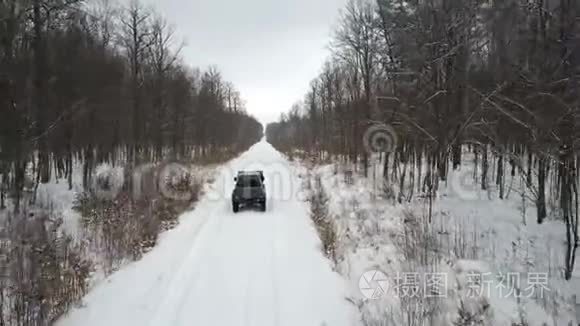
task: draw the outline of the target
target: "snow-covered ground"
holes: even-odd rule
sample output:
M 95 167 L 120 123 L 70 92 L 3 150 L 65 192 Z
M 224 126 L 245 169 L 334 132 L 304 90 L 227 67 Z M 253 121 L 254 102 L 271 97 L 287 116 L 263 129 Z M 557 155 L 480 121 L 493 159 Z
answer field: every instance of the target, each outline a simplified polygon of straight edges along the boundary
M 287 160 L 266 142 L 260 142 L 238 158 L 223 166 L 218 172 L 214 183 L 207 187 L 195 210 L 184 214 L 176 228 L 162 234 L 159 244 L 139 261 L 129 264 L 96 286 L 86 297 L 82 305 L 56 323 L 60 326 L 126 325 L 205 325 L 253 325 L 326 326 L 356 325 L 358 317 L 355 308 L 345 299 L 349 295 L 343 278 L 332 270 L 331 263 L 323 257 L 316 231 L 309 218 L 307 205 L 302 199 L 301 182 Z M 233 215 L 230 200 L 235 171 L 264 169 L 269 198 L 267 212 L 246 211 Z
M 451 171 L 448 183 L 441 183 L 430 226 L 417 232 L 416 225 L 426 225 L 427 201 L 419 196 L 402 204 L 384 197 L 380 160 L 374 163 L 367 179 L 354 172 L 352 184 L 346 182 L 344 172 L 351 169 L 338 163 L 320 166 L 302 162 L 291 163 L 267 143 L 261 142 L 236 159 L 218 168 L 193 211 L 184 214 L 176 228 L 161 234 L 159 244 L 139 261 L 128 264 L 106 279 L 100 279 L 81 305 L 57 322 L 58 326 L 95 325 L 354 325 L 469 325 L 469 316 L 464 315 L 462 324 L 460 310 L 481 319 L 480 325 L 557 325 L 575 323 L 573 295 L 579 295 L 579 279 L 563 280 L 564 225 L 553 217 L 540 226 L 535 221 L 534 203 L 521 195 L 523 185 L 520 180 L 508 178 L 508 197 L 504 200 L 480 191 L 468 182 L 471 172 L 468 162 L 460 171 Z M 320 176 L 329 197 L 329 208 L 338 228 L 337 264 L 324 258 L 316 230 L 309 218 L 303 179 Z M 269 199 L 267 213 L 248 210 L 233 215 L 230 199 L 234 176 L 238 170 L 259 170 L 265 171 Z M 77 227 L 71 205 L 75 192 L 68 192 L 66 182 L 39 187 L 39 201 L 56 202 L 65 215 L 65 228 L 72 234 Z M 446 282 L 441 300 L 404 300 L 400 291 L 417 290 L 416 297 L 425 296 L 426 274 L 445 274 Z M 378 275 L 377 271 L 386 275 L 386 283 L 374 278 L 368 285 L 375 290 L 384 288 L 385 293 L 375 292 L 376 297 L 369 298 L 363 281 Z M 478 289 L 473 287 L 473 276 L 483 277 L 484 286 Z M 406 275 L 418 278 L 401 285 L 401 278 Z M 546 276 L 545 280 L 531 280 L 531 275 Z M 427 265 L 420 264 L 423 259 L 430 261 Z M 409 242 L 420 247 L 406 247 Z
M 447 183 L 441 183 L 438 198 L 434 201 L 432 223 L 427 222 L 428 210 L 427 199 L 419 198 L 400 204 L 394 200 L 384 198 L 381 170 L 382 162 L 376 161 L 366 179 L 354 171 L 352 184 L 345 182 L 344 170 L 353 171 L 349 167 L 338 163 L 320 166 L 302 162 L 293 163 L 295 171 L 311 178 L 320 176 L 329 197 L 329 209 L 339 228 L 338 261 L 336 268 L 349 282 L 350 301 L 359 306 L 364 325 L 523 325 L 523 320 L 530 325 L 576 325 L 573 295 L 580 295 L 577 278 L 567 282 L 563 279 L 565 227 L 561 221 L 550 219 L 541 225 L 536 224 L 534 203 L 530 199 L 522 200 L 521 191 L 524 187 L 517 179 L 509 186 L 511 193 L 506 200 L 489 199 L 488 194 L 477 190 L 477 185 L 466 182 L 471 174 L 468 163 L 459 171 L 452 172 Z M 385 274 L 382 290 L 387 292 L 368 299 L 361 290 L 361 279 L 375 271 Z M 424 299 L 426 278 L 444 273 L 446 283 L 439 301 L 428 297 Z M 477 315 L 481 311 L 482 322 L 461 324 L 459 310 L 462 304 L 464 310 Z M 381 289 L 380 278 L 369 284 L 376 289 Z M 428 255 L 413 260 L 409 258 L 424 252 Z M 407 300 L 413 290 L 417 291 L 411 300 Z M 426 266 L 420 262 L 425 259 L 431 262 Z M 395 198 L 398 186 L 394 184 Z M 416 252 L 404 252 L 410 248 Z M 481 292 L 474 295 L 473 290 Z

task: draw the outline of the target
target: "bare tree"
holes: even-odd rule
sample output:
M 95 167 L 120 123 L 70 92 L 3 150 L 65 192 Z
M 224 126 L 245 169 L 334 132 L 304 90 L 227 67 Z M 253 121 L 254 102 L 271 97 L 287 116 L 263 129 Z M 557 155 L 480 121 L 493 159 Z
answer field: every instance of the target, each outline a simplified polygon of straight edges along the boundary
M 450 168 L 457 169 L 463 161 L 462 153 L 467 149 L 473 153 L 476 178 L 482 189 L 502 199 L 507 197 L 506 178 L 521 178 L 535 200 L 538 224 L 552 215 L 562 221 L 566 231 L 566 278 L 570 278 L 578 242 L 578 188 L 580 165 L 576 141 L 579 136 L 576 124 L 579 118 L 578 71 L 580 64 L 578 6 L 575 1 L 563 0 L 495 1 L 490 4 L 473 1 L 419 1 L 376 0 L 376 4 L 355 0 L 346 6 L 333 42 L 333 65 L 327 65 L 313 83 L 315 87 L 306 95 L 308 111 L 293 111 L 278 123 L 267 126 L 267 136 L 275 146 L 290 153 L 296 148 L 351 157 L 357 163 L 363 133 L 370 122 L 391 125 L 398 137 L 397 147 L 386 153 L 380 153 L 383 158 L 383 175 L 386 183 L 398 185 L 400 202 L 421 193 L 432 202 L 440 181 L 445 181 Z M 303 142 L 303 137 L 314 137 L 307 130 L 325 131 L 328 136 L 313 149 L 313 138 Z M 328 121 L 334 121 L 339 130 L 328 127 Z

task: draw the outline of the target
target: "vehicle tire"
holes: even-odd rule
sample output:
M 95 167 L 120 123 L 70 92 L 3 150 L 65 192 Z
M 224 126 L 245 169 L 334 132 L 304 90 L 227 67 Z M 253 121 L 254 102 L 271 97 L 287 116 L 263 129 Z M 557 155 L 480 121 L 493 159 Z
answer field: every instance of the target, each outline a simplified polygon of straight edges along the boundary
M 264 202 L 261 207 L 261 211 L 264 212 L 266 212 L 266 202 Z
M 233 208 L 233 212 L 236 213 L 239 211 L 239 203 L 235 202 L 232 203 Z

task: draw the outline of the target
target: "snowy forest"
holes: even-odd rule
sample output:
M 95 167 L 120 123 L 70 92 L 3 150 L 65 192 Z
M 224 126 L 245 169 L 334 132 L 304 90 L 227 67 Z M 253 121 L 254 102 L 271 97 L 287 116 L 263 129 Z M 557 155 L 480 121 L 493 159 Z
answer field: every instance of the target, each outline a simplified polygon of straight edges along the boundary
M 516 326 L 573 325 L 580 317 L 580 267 L 577 261 L 580 218 L 580 1 L 571 0 L 346 0 L 326 45 L 330 53 L 309 85 L 305 79 L 303 97 L 264 130 L 238 91 L 267 86 L 266 74 L 255 66 L 249 84 L 229 82 L 218 66 L 194 67 L 182 49 L 198 44 L 186 44 L 177 28 L 147 0 L 0 0 L 0 326 L 172 324 L 236 325 L 243 319 L 253 325 L 295 325 Z M 255 16 L 238 8 L 243 24 L 257 26 L 274 38 L 295 38 L 286 29 L 309 27 L 303 13 L 315 7 L 303 4 L 287 11 L 305 26 L 274 27 L 280 10 L 259 0 Z M 232 212 L 238 171 L 261 170 L 265 209 Z M 271 60 L 284 69 L 284 57 L 255 45 L 265 41 L 264 35 L 249 28 L 239 42 L 249 46 L 256 61 Z M 214 16 L 201 24 L 214 23 L 226 35 L 244 27 Z M 268 72 L 284 82 L 283 72 Z M 225 52 L 223 68 L 227 63 L 234 55 Z
M 351 163 L 367 177 L 372 153 L 384 155 L 382 170 L 385 181 L 400 185 L 399 202 L 426 195 L 431 198 L 436 195 L 440 181 L 445 182 L 450 170 L 457 170 L 464 161 L 465 148 L 473 155 L 476 169 L 472 176 L 481 189 L 497 188 L 493 196 L 504 200 L 510 177 L 523 180 L 533 196 L 540 225 L 552 212 L 565 222 L 567 246 L 564 277 L 572 277 L 578 243 L 578 186 L 580 167 L 578 142 L 580 57 L 580 4 L 575 0 L 439 1 L 414 1 L 379 0 L 375 1 L 351 1 L 346 7 L 330 42 L 332 53 L 305 97 L 277 122 L 267 126 L 267 139 L 284 152 L 305 151 L 325 160 L 335 159 Z M 547 192 L 555 205 L 547 203 Z
M 312 213 L 326 248 L 333 248 L 330 257 L 336 264 L 336 269 L 356 286 L 365 265 L 380 266 L 391 286 L 401 271 L 446 271 L 455 287 L 449 300 L 394 298 L 387 294 L 377 301 L 353 299 L 367 325 L 567 325 L 578 308 L 578 264 L 576 258 L 578 245 L 580 156 L 579 140 L 580 94 L 580 2 L 568 0 L 451 1 L 352 0 L 345 6 L 329 40 L 331 53 L 302 100 L 265 129 L 268 141 L 289 157 L 306 163 L 316 196 L 311 199 Z M 465 294 L 470 273 L 484 274 L 490 272 L 504 274 L 490 281 L 499 287 L 513 285 L 504 273 L 545 271 L 552 291 L 548 297 L 523 299 L 519 294 L 507 301 L 496 293 L 474 299 Z M 530 283 L 516 283 L 517 292 Z M 320 207 L 324 207 L 326 218 L 320 218 Z
M 173 25 L 152 8 L 137 1 L 130 2 L 67 0 L 0 0 L 0 325 L 48 325 L 80 299 L 89 286 L 89 274 L 94 272 L 87 244 L 100 247 L 97 251 L 105 254 L 111 270 L 115 264 L 127 259 L 137 259 L 143 251 L 153 245 L 159 232 L 167 228 L 188 205 L 163 200 L 131 199 L 128 195 L 116 201 L 102 202 L 91 192 L 97 182 L 105 189 L 111 186 L 110 174 L 94 181 L 99 166 L 114 166 L 126 169 L 121 174 L 129 175 L 141 165 L 170 161 L 203 164 L 224 162 L 236 156 L 262 137 L 262 125 L 246 112 L 242 96 L 233 84 L 225 80 L 216 66 L 204 69 L 188 66 L 180 54 L 185 44 L 177 36 Z M 44 186 L 58 186 L 59 182 L 80 194 L 74 199 L 88 235 L 74 240 L 62 231 L 63 221 L 52 202 L 40 195 Z M 200 187 L 188 178 L 182 185 L 186 187 Z M 82 180 L 80 189 L 73 189 L 75 176 Z
M 45 0 L 3 0 L 0 4 L 0 102 L 1 118 L 0 127 L 0 167 L 2 174 L 2 208 L 7 193 L 15 197 L 15 211 L 19 208 L 21 192 L 25 184 L 25 171 L 30 162 L 34 164 L 34 183 L 49 182 L 52 173 L 70 179 L 74 161 L 82 161 L 85 175 L 89 178 L 95 166 L 102 162 L 135 164 L 143 162 L 161 160 L 165 151 L 170 151 L 173 158 L 177 159 L 190 155 L 209 156 L 228 151 L 238 152 L 261 138 L 261 125 L 245 113 L 243 100 L 233 84 L 225 81 L 216 66 L 204 71 L 186 65 L 180 56 L 182 41 L 176 38 L 173 26 L 157 13 L 136 1 L 122 8 L 111 1 Z

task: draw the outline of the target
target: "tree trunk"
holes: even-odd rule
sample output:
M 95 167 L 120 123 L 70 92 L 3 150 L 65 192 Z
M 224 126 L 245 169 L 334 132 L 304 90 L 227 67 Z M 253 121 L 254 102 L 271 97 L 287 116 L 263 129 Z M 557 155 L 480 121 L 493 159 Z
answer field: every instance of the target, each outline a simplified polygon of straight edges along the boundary
M 33 41 L 35 69 L 34 86 L 35 93 L 33 100 L 35 104 L 36 114 L 36 134 L 38 145 L 38 165 L 40 176 L 40 182 L 45 183 L 50 182 L 50 169 L 47 136 L 45 134 L 47 122 L 47 114 L 48 108 L 45 93 L 46 69 L 46 48 L 43 36 L 44 20 L 41 14 L 41 0 L 34 0 L 33 7 L 34 41 Z
M 496 180 L 496 184 L 499 188 L 499 198 L 503 200 L 504 198 L 504 155 L 500 151 L 499 155 L 497 169 Z
M 481 183 L 481 189 L 485 191 L 488 189 L 488 184 L 487 177 L 489 168 L 488 153 L 488 146 L 487 144 L 483 144 L 482 157 L 482 162 Z
M 546 172 L 546 158 L 540 157 L 538 161 L 538 175 L 537 179 L 538 183 L 538 194 L 536 202 L 537 214 L 537 220 L 538 224 L 542 224 L 547 215 L 546 206 L 545 190 Z

